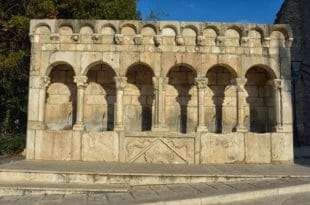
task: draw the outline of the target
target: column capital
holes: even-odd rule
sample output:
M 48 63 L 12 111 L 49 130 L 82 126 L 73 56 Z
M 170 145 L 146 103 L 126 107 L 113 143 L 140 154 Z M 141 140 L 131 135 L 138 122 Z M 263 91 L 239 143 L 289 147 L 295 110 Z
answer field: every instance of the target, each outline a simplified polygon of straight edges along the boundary
M 87 76 L 74 76 L 74 81 L 77 85 L 78 88 L 86 88 L 87 86 L 87 80 L 88 80 Z
M 170 80 L 166 77 L 160 76 L 156 76 L 152 78 L 153 84 L 155 90 L 160 90 L 160 89 L 164 90 L 165 89 L 165 85 L 168 84 L 168 80 Z
M 125 88 L 127 84 L 127 77 L 114 77 L 116 85 L 116 89 L 119 90 L 121 90 Z
M 244 87 L 247 82 L 247 79 L 245 78 L 234 78 L 236 79 L 232 79 L 231 82 L 232 84 L 236 86 L 238 92 L 242 92 L 245 91 Z
M 39 88 L 44 89 L 50 84 L 50 77 L 46 76 L 40 76 L 39 81 Z
M 196 78 L 195 79 L 196 85 L 198 89 L 205 89 L 207 87 L 208 83 L 208 79 L 205 77 L 198 77 Z
M 273 80 L 269 80 L 267 83 L 273 87 L 273 89 L 280 89 L 284 86 L 283 85 L 282 79 L 271 79 Z

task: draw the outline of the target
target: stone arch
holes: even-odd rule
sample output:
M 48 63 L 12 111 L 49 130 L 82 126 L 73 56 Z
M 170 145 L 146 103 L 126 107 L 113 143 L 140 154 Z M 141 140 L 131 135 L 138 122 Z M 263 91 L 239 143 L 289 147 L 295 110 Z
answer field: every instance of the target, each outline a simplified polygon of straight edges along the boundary
M 94 32 L 94 28 L 88 24 L 84 24 L 84 25 L 80 27 L 80 42 L 83 43 L 91 43 L 93 42 L 92 37 L 92 36 Z
M 208 79 L 208 85 L 209 93 L 208 91 L 205 100 L 206 104 L 205 104 L 207 112 L 206 119 L 209 131 L 216 133 L 228 133 L 232 131 L 236 123 L 236 118 L 235 120 L 236 112 L 236 92 L 235 88 L 232 84 L 232 80 L 237 77 L 237 73 L 232 69 L 226 65 L 217 64 L 209 69 L 206 75 Z
M 234 27 L 229 27 L 225 32 L 225 46 L 231 46 L 235 47 L 240 45 L 240 35 L 241 37 L 240 31 L 239 31 Z
M 86 71 L 88 81 L 88 85 L 85 91 L 84 108 L 84 120 L 87 131 L 112 131 L 114 128 L 114 105 L 116 102 L 116 93 L 115 80 L 114 78 L 116 75 L 115 71 L 109 65 L 105 63 L 101 63 L 97 62 L 90 65 Z
M 246 100 L 249 106 L 249 108 L 246 115 L 249 121 L 245 124 L 251 132 L 256 132 L 260 133 L 271 132 L 276 124 L 275 95 L 274 89 L 272 87 L 272 83 L 271 81 L 275 79 L 275 74 L 269 71 L 267 66 L 259 65 L 255 65 L 248 69 L 245 75 L 247 82 L 245 86 L 245 90 L 247 91 L 248 96 Z
M 89 23 L 83 23 L 79 28 L 79 33 L 82 34 L 91 34 L 95 33 L 95 28 L 93 24 Z
M 87 75 L 88 71 L 93 67 L 97 65 L 104 65 L 112 69 L 114 73 L 115 72 L 116 73 L 115 69 L 108 63 L 102 60 L 98 60 L 93 62 L 92 62 L 84 68 L 82 68 L 81 75 Z
M 216 44 L 216 39 L 218 35 L 218 31 L 217 31 L 212 27 L 208 26 L 210 27 L 205 28 L 203 31 L 203 35 L 205 38 L 206 45 L 213 46 L 217 45 Z
M 258 67 L 263 69 L 267 72 L 271 79 L 276 79 L 277 77 L 276 73 L 275 72 L 270 66 L 263 64 L 253 64 L 255 65 L 251 65 L 245 72 L 245 76 L 246 74 L 250 69 L 254 67 Z
M 271 32 L 270 37 L 270 48 L 282 48 L 286 47 L 285 44 L 286 37 L 284 33 L 280 30 L 275 30 Z
M 157 33 L 155 26 L 150 24 L 147 24 L 143 26 L 141 30 L 141 33 L 143 37 L 143 45 L 152 44 L 154 44 L 154 37 Z
M 108 24 L 103 24 L 100 29 L 101 34 L 106 35 L 115 35 L 113 34 L 118 33 L 118 31 L 116 27 L 112 24 L 110 23 L 106 23 Z M 107 31 L 109 32 L 106 32 Z
M 54 68 L 62 65 L 70 67 L 73 69 L 74 75 L 76 75 L 76 73 L 74 69 L 72 64 L 68 62 L 59 60 L 57 61 L 56 61 L 50 64 L 47 68 L 44 74 L 44 75 L 48 76 L 52 73 L 51 72 Z
M 237 72 L 231 65 L 224 63 L 218 63 L 216 64 L 215 64 L 208 68 L 206 74 L 212 69 L 216 67 L 222 67 L 228 70 L 233 76 L 235 78 L 239 77 L 238 73 Z
M 191 27 L 193 26 L 189 26 L 185 27 L 182 31 L 182 36 L 184 39 L 184 41 L 185 45 L 196 45 L 196 41 L 197 35 L 198 34 L 196 30 Z
M 43 23 L 36 25 L 36 26 L 34 30 L 34 33 L 37 34 L 44 34 L 46 35 L 51 33 L 51 29 L 49 25 L 44 23 Z
M 185 64 L 177 64 L 170 69 L 167 74 L 168 79 L 168 83 L 166 91 L 166 100 L 167 120 L 170 131 L 179 132 L 185 134 L 185 133 L 194 132 L 197 124 L 197 117 L 195 113 L 197 113 L 197 93 L 195 88 L 194 90 L 195 80 L 197 74 L 196 70 L 189 66 Z
M 49 74 L 50 80 L 51 82 L 47 89 L 46 103 L 45 110 L 45 121 L 48 129 L 55 130 L 66 130 L 71 129 L 76 120 L 76 96 L 77 90 L 76 85 L 74 82 L 74 78 L 75 74 L 73 69 L 70 65 L 62 63 L 58 63 L 53 65 Z
M 262 31 L 261 31 L 257 29 L 251 29 L 248 34 L 249 42 L 249 47 L 253 48 L 257 48 L 262 46 L 262 39 L 263 35 Z
M 126 24 L 122 26 L 121 27 L 121 34 L 123 34 L 124 38 L 124 44 L 134 44 L 134 40 L 136 33 L 137 35 L 137 30 L 136 26 L 135 26 L 132 24 Z
M 147 35 L 157 35 L 158 31 L 157 27 L 153 24 L 148 23 L 144 25 L 143 25 L 141 29 L 141 34 L 144 35 L 146 34 L 143 33 L 145 29 L 148 29 L 147 33 L 146 31 Z
M 34 40 L 42 43 L 46 43 L 50 42 L 50 38 L 51 30 L 49 25 L 45 24 L 42 23 L 42 24 L 36 26 L 35 31 L 34 29 L 34 34 L 38 36 L 35 36 L 36 40 Z
M 154 74 L 153 70 L 149 66 L 144 63 L 135 63 L 128 67 L 126 73 L 127 81 L 127 85 L 124 92 L 125 116 L 126 116 L 125 123 L 125 129 L 129 130 L 140 131 L 150 131 L 152 126 L 153 113 L 154 113 L 153 109 L 154 91 L 153 80 Z
M 72 26 L 73 25 L 67 24 L 61 24 L 58 28 L 58 32 L 60 36 L 59 39 L 60 37 L 60 42 L 64 42 L 68 43 L 73 41 L 72 40 L 71 38 L 74 32 L 74 30 Z

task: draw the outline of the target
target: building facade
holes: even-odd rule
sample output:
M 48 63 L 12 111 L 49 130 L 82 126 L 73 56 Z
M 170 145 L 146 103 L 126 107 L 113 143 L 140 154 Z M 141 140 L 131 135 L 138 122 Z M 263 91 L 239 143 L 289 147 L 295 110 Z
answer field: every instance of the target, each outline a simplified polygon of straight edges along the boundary
M 310 110 L 306 108 L 310 101 L 310 32 L 310 2 L 306 0 L 285 0 L 280 10 L 277 15 L 275 22 L 288 24 L 291 26 L 294 37 L 291 54 L 292 58 L 292 80 L 294 108 L 294 127 L 295 143 L 298 145 L 310 145 Z
M 32 46 L 32 53 L 30 73 L 29 106 L 27 138 L 27 159 L 100 161 L 152 163 L 176 163 L 195 164 L 222 163 L 288 163 L 293 161 L 292 108 L 291 97 L 291 55 L 292 33 L 289 27 L 283 24 L 274 25 L 180 22 L 110 21 L 103 20 L 31 20 L 30 35 Z

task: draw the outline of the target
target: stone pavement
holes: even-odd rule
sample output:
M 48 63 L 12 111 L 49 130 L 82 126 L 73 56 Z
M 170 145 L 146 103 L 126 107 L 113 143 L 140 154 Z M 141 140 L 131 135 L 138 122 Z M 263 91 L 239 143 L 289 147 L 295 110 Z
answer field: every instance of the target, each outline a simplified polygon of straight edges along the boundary
M 0 205 L 57 205 L 104 205 L 108 204 L 113 205 L 128 205 L 133 204 L 154 205 L 152 204 L 161 205 L 186 204 L 192 205 L 209 204 L 247 204 L 254 203 L 261 201 L 263 205 L 267 198 L 273 199 L 266 204 L 271 205 L 281 204 L 279 199 L 284 198 L 289 200 L 284 203 L 286 205 L 290 204 L 290 201 L 299 200 L 293 198 L 297 194 L 307 199 L 310 192 L 310 178 L 304 178 L 302 179 L 284 179 L 261 181 L 253 181 L 217 183 L 176 184 L 170 185 L 131 186 L 129 192 L 123 193 L 108 193 L 96 194 L 92 193 L 88 194 L 54 195 L 13 196 L 4 196 L 0 198 Z M 241 200 L 250 200 L 243 202 Z

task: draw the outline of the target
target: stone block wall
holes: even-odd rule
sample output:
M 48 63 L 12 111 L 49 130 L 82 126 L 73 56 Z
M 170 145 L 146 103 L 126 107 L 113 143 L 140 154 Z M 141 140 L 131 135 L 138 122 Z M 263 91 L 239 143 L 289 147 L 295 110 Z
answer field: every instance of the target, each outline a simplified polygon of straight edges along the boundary
M 292 120 L 290 86 L 290 47 L 292 39 L 290 27 L 286 25 L 235 24 L 219 23 L 187 22 L 155 22 L 88 20 L 31 20 L 30 35 L 32 43 L 32 56 L 30 77 L 28 126 L 27 135 L 27 159 L 101 161 L 110 161 L 117 162 L 206 164 L 211 163 L 287 163 L 293 161 L 292 146 Z
M 292 64 L 292 79 L 294 111 L 294 126 L 295 144 L 299 145 L 303 144 L 307 145 L 310 144 L 310 112 L 305 106 L 310 103 L 310 99 L 309 96 L 310 90 L 308 85 L 310 81 L 310 39 L 309 35 L 310 29 L 310 2 L 306 0 L 285 0 L 281 8 L 277 14 L 276 18 L 275 23 L 285 23 L 290 25 L 293 31 L 294 39 L 292 46 L 292 52 L 291 56 Z

